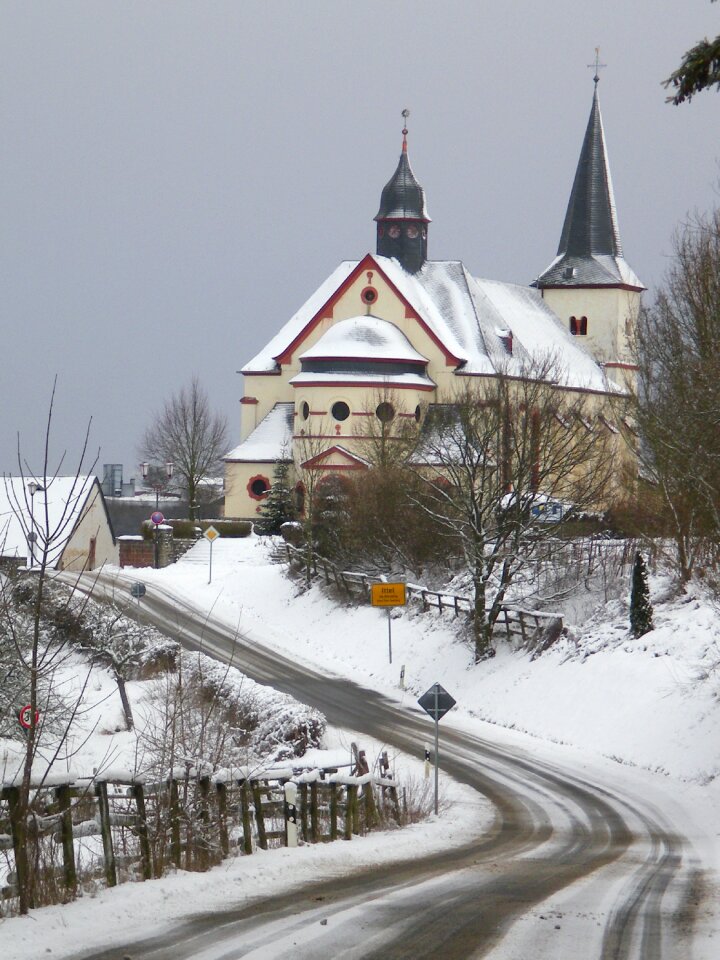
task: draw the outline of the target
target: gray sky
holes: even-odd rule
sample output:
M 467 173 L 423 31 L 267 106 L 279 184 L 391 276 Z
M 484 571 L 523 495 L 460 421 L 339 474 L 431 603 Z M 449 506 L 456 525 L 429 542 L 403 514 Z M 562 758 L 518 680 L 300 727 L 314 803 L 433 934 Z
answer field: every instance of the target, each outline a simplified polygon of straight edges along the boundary
M 17 472 L 16 436 L 35 470 L 53 378 L 58 375 L 53 450 L 67 449 L 71 468 L 89 417 L 100 462 L 124 462 L 126 479 L 135 475 L 141 431 L 169 395 L 196 373 L 230 424 L 230 447 L 237 442 L 242 379 L 235 372 L 268 340 L 340 261 L 374 251 L 374 214 L 400 152 L 401 108 L 410 108 L 410 157 L 429 202 L 431 258 L 461 259 L 477 275 L 528 284 L 554 257 L 591 102 L 594 47 L 601 47 L 601 100 L 625 256 L 651 292 L 665 271 L 674 227 L 692 208 L 707 209 L 716 202 L 719 95 L 708 91 L 680 108 L 667 105 L 661 83 L 694 41 L 718 33 L 720 11 L 706 0 L 508 0 L 490 3 L 483 0 L 267 0 L 0 0 L 0 119 L 2 130 L 0 193 L 0 282 L 3 338 L 0 371 L 0 470 Z

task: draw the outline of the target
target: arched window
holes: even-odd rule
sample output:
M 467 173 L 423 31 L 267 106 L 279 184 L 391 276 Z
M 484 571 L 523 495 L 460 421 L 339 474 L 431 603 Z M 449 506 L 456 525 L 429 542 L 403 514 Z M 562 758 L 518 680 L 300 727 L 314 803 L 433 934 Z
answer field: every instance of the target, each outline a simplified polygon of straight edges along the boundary
M 580 319 L 580 323 L 579 334 L 583 336 L 587 336 L 587 329 L 588 321 L 586 316 L 582 316 Z
M 305 506 L 306 492 L 304 484 L 300 481 L 296 484 L 294 492 L 295 496 L 295 507 L 298 516 L 303 517 L 305 513 Z
M 571 316 L 569 320 L 569 327 L 570 333 L 575 337 L 578 333 L 578 322 L 576 316 Z

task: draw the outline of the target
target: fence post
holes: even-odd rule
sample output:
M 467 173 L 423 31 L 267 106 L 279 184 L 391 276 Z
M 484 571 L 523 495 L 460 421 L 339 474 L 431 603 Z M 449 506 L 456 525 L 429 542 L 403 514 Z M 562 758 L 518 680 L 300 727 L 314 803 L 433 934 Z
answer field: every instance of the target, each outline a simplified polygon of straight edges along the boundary
M 267 850 L 267 842 L 262 805 L 261 791 L 259 781 L 253 780 L 251 784 L 258 836 L 258 844 L 261 849 Z
M 333 781 L 329 784 L 330 792 L 330 840 L 333 841 L 337 839 L 338 833 L 338 784 Z
M 308 842 L 308 796 L 307 783 L 300 783 L 298 789 L 300 796 L 300 817 L 301 833 L 303 841 Z
M 310 783 L 310 825 L 311 839 L 313 843 L 319 842 L 319 822 L 318 799 L 318 786 L 317 782 Z
M 113 888 L 117 883 L 117 877 L 115 860 L 112 842 L 107 782 L 101 781 L 96 783 L 95 791 L 98 802 L 105 868 L 105 874 L 108 886 Z
M 60 829 L 63 853 L 64 879 L 66 890 L 74 896 L 77 885 L 77 877 L 74 850 L 70 785 L 64 784 L 58 787 L 55 792 L 61 815 Z
M 148 831 L 146 812 L 144 793 L 144 789 L 142 783 L 136 783 L 131 785 L 131 792 L 136 802 L 138 822 L 137 828 L 141 857 L 143 879 L 148 880 L 152 878 L 152 862 Z
M 209 827 L 209 803 L 210 781 L 208 776 L 200 778 L 197 782 L 197 787 L 200 798 L 199 820 L 200 826 L 197 844 L 198 848 L 197 853 L 197 858 L 200 870 L 205 872 L 209 867 L 209 850 L 210 846 Z
M 366 831 L 370 830 L 376 825 L 377 819 L 377 812 L 373 789 L 373 784 L 370 779 L 363 787 L 365 811 L 365 823 Z
M 250 810 L 250 806 L 248 792 L 248 784 L 247 780 L 242 780 L 240 784 L 240 796 L 243 834 L 243 852 L 247 855 L 252 854 L 252 836 Z
M 346 800 L 345 821 L 344 840 L 351 840 L 353 830 L 354 808 L 357 792 L 357 785 L 346 785 Z
M 227 827 L 227 789 L 226 784 L 219 781 L 216 786 L 218 821 L 218 830 L 221 854 L 223 858 L 229 857 L 229 837 Z
M 179 793 L 177 780 L 173 778 L 169 781 L 170 802 L 170 811 L 171 851 L 171 858 L 176 869 L 180 869 L 181 865 L 180 811 L 179 810 Z

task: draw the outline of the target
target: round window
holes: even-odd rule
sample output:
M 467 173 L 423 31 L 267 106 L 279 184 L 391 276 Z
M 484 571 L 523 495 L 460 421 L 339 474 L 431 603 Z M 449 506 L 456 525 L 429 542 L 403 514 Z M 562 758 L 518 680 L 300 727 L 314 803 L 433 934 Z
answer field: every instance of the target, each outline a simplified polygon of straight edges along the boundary
M 368 286 L 363 289 L 361 293 L 361 298 L 367 305 L 374 303 L 377 299 L 378 294 L 375 288 Z
M 337 401 L 332 407 L 331 412 L 334 419 L 338 421 L 344 421 L 350 416 L 350 410 L 348 404 L 343 401 Z
M 309 406 L 307 402 L 303 402 L 301 406 L 301 415 L 303 420 L 305 421 L 308 419 L 310 412 Z
M 247 489 L 250 497 L 256 500 L 264 499 L 268 494 L 270 487 L 270 483 L 268 478 L 261 475 L 256 475 L 248 481 Z
M 392 404 L 388 402 L 381 402 L 376 409 L 376 415 L 379 420 L 384 423 L 388 423 L 394 418 L 395 414 L 394 408 Z

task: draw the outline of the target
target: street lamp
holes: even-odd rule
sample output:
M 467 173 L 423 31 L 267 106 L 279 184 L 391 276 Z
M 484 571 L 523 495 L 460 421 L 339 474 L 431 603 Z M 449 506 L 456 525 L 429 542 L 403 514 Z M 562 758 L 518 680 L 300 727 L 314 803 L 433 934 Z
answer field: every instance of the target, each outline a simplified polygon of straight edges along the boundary
M 37 539 L 34 523 L 34 497 L 37 492 L 44 492 L 45 488 L 34 480 L 27 483 L 27 488 L 30 494 L 31 501 L 30 518 L 30 529 L 27 538 L 30 549 L 30 569 L 33 569 L 34 563 L 34 545 Z
M 167 480 L 167 484 L 155 483 L 151 485 L 156 494 L 156 502 L 155 509 L 158 510 L 159 506 L 159 493 L 166 487 L 173 475 L 174 471 L 174 463 L 169 461 L 165 463 L 165 472 Z M 149 475 L 150 465 L 148 462 L 143 462 L 139 464 L 141 471 L 143 480 L 147 480 Z

